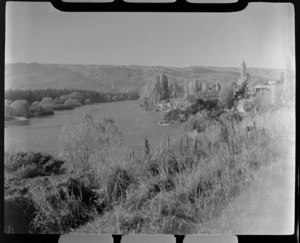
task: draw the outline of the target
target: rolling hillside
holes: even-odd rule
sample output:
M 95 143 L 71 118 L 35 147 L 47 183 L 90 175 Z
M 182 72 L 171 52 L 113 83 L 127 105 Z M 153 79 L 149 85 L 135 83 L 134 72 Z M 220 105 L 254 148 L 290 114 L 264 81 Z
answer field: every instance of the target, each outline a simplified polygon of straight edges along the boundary
M 43 89 L 47 88 L 64 89 L 69 89 L 74 88 L 79 89 L 96 90 L 102 92 L 120 92 L 138 91 L 145 85 L 146 81 L 150 79 L 154 76 L 165 72 L 169 79 L 176 81 L 182 84 L 186 81 L 196 79 L 207 81 L 220 81 L 221 83 L 238 81 L 240 69 L 238 68 L 207 67 L 188 67 L 184 68 L 147 66 L 141 66 L 133 65 L 127 66 L 105 65 L 77 65 L 59 64 L 18 63 L 14 64 L 6 64 L 5 69 L 5 89 Z M 270 69 L 248 68 L 250 76 L 257 80 L 263 80 L 279 78 L 281 70 Z

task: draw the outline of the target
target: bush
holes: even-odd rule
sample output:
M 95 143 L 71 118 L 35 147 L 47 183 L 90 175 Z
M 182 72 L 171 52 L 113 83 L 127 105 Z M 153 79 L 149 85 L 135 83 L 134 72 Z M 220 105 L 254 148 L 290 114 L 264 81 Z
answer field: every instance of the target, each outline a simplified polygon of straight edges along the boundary
M 14 101 L 14 102 L 10 104 L 10 108 L 12 109 L 13 116 L 26 116 L 28 115 L 29 107 L 28 102 L 25 100 L 18 100 Z
M 45 97 L 43 98 L 42 99 L 40 103 L 42 104 L 45 104 L 54 105 L 54 100 L 50 97 Z
M 103 203 L 99 204 L 100 195 L 90 187 L 99 187 L 95 183 L 92 172 L 81 175 L 71 176 L 66 179 L 54 181 L 51 177 L 40 177 L 29 179 L 6 179 L 5 187 L 5 229 L 10 232 L 17 233 L 50 233 L 61 234 L 69 232 L 71 229 L 83 224 L 90 220 L 108 207 L 110 205 Z
M 228 86 L 224 86 L 219 93 L 219 101 L 223 107 L 230 108 L 233 106 L 234 98 L 234 91 L 232 86 L 230 85 L 226 85 Z
M 91 100 L 90 99 L 86 99 L 84 102 L 85 105 L 90 104 L 91 104 Z
M 183 113 L 180 109 L 176 108 L 178 109 L 174 109 L 168 112 L 164 115 L 164 121 L 167 123 L 175 122 L 180 120 L 181 116 Z
M 10 196 L 5 198 L 4 203 L 4 218 L 5 220 L 4 225 L 4 229 L 5 233 L 25 234 L 30 232 L 30 223 L 34 219 L 36 212 L 36 206 L 33 200 L 30 198 L 18 195 L 14 196 Z
M 107 183 L 107 191 L 110 202 L 113 203 L 117 202 L 125 197 L 127 188 L 133 183 L 134 179 L 126 170 L 119 168 L 117 168 L 109 175 Z
M 16 152 L 18 153 L 10 152 L 6 152 L 4 162 L 5 160 L 5 172 L 19 178 L 30 178 L 38 176 L 45 176 L 62 174 L 65 172 L 65 168 L 63 168 L 64 162 L 65 161 L 59 160 L 48 154 L 44 154 L 37 152 Z
M 53 110 L 70 110 L 74 108 L 75 107 L 69 106 L 64 105 L 66 104 L 55 104 L 53 108 L 55 109 Z
M 90 169 L 90 165 L 89 161 L 91 156 L 96 152 L 101 142 L 101 138 L 99 129 L 90 115 L 82 114 L 78 121 L 72 124 L 65 124 L 61 132 L 59 139 L 60 154 L 70 165 L 72 169 L 76 171 L 80 171 Z
M 113 119 L 104 119 L 103 122 L 96 124 L 94 120 L 90 115 L 82 114 L 78 121 L 71 124 L 67 124 L 63 127 L 59 138 L 60 154 L 71 166 L 73 170 L 78 172 L 92 168 L 96 170 L 100 173 L 104 173 L 105 168 L 113 167 L 115 163 L 122 163 L 127 160 L 124 158 L 125 149 L 122 135 L 114 123 Z
M 5 113 L 5 118 L 8 119 L 12 118 L 13 116 L 13 109 L 8 105 L 10 104 L 5 103 L 5 109 L 4 107 L 5 111 L 4 109 Z
M 72 108 L 82 106 L 82 104 L 76 99 L 69 98 L 65 101 L 64 105 L 65 107 L 69 107 Z
M 96 203 L 97 197 L 96 193 L 92 191 L 79 179 L 70 177 L 66 181 L 52 184 L 46 189 L 43 187 L 34 187 L 31 191 L 34 200 L 37 206 L 37 210 L 35 218 L 31 221 L 31 232 L 34 233 L 51 234 L 56 233 L 63 234 L 69 232 L 71 229 L 79 226 L 90 220 L 97 215 L 96 209 L 97 205 Z
M 54 115 L 53 109 L 54 111 L 54 106 L 51 104 L 45 104 L 37 102 L 33 102 L 33 103 L 29 108 L 29 117 L 45 116 L 50 115 Z
M 74 92 L 72 93 L 68 96 L 72 99 L 76 100 L 81 103 L 85 102 L 84 101 L 84 98 L 82 94 L 78 92 Z

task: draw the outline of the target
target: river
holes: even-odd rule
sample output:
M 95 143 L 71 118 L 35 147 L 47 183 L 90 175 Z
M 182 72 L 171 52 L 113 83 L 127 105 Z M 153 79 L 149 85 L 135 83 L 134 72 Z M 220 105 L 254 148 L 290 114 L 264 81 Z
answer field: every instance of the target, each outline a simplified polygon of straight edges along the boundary
M 73 122 L 77 120 L 80 114 L 84 112 L 91 115 L 96 121 L 100 121 L 106 117 L 110 117 L 114 119 L 115 123 L 123 134 L 126 143 L 129 148 L 132 148 L 136 151 L 140 151 L 143 147 L 145 137 L 149 140 L 150 144 L 155 144 L 160 141 L 167 131 L 171 135 L 176 133 L 178 125 L 161 126 L 157 123 L 162 120 L 162 113 L 156 112 L 144 112 L 139 106 L 137 100 L 132 100 L 128 101 L 95 104 L 83 106 L 72 110 L 59 111 L 55 111 L 55 115 L 46 117 L 31 118 L 29 124 L 25 126 L 9 126 L 5 127 L 5 151 L 16 151 L 20 150 L 27 151 L 39 151 L 54 154 L 59 154 L 58 140 L 61 129 L 66 122 Z

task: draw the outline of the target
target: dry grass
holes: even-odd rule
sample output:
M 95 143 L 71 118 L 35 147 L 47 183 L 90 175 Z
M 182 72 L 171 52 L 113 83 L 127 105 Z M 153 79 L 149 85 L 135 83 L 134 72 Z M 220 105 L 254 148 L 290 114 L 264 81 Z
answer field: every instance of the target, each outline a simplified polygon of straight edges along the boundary
M 125 149 L 121 136 L 111 120 L 97 125 L 91 117 L 83 118 L 83 124 L 77 123 L 74 130 L 69 130 L 63 138 L 65 159 L 70 163 L 83 148 L 92 148 L 85 155 L 81 154 L 81 160 L 77 158 L 75 170 L 83 180 L 79 199 L 74 189 L 63 197 L 57 185 L 51 185 L 49 191 L 46 187 L 40 188 L 35 187 L 31 189 L 32 197 L 38 208 L 38 213 L 33 222 L 37 231 L 41 232 L 60 233 L 115 234 L 134 234 L 138 233 L 171 234 L 214 233 L 229 232 L 233 230 L 234 215 L 239 214 L 238 223 L 245 219 L 254 211 L 268 208 L 258 196 L 267 190 L 274 191 L 270 196 L 278 195 L 282 190 L 269 190 L 277 186 L 274 177 L 283 178 L 287 175 L 281 163 L 287 156 L 289 150 L 295 143 L 295 120 L 293 108 L 286 107 L 257 115 L 250 116 L 239 123 L 234 121 L 208 122 L 198 132 L 182 129 L 178 135 L 172 138 L 165 136 L 161 143 L 148 149 L 149 144 L 145 145 L 145 156 L 135 156 Z M 97 197 L 86 203 L 82 192 L 91 190 L 96 193 Z M 256 122 L 256 128 L 249 135 L 246 127 Z M 187 122 L 202 123 L 202 118 L 197 117 Z M 87 170 L 92 171 L 93 179 L 87 174 Z M 190 129 L 194 126 L 188 124 L 184 127 Z M 245 212 L 245 204 L 249 206 Z M 75 135 L 77 141 L 72 141 Z M 81 140 L 88 137 L 88 140 Z
M 247 202 L 254 205 L 258 194 L 273 186 L 270 182 L 274 174 L 265 171 L 280 171 L 280 167 L 275 162 L 286 157 L 288 149 L 294 142 L 294 129 L 293 109 L 286 108 L 254 116 L 246 119 L 241 123 L 231 123 L 225 124 L 228 132 L 224 140 L 224 129 L 217 123 L 208 125 L 202 133 L 195 133 L 191 136 L 182 134 L 174 138 L 165 138 L 165 141 L 156 147 L 145 161 L 139 161 L 139 165 L 130 169 L 135 177 L 135 182 L 130 185 L 125 192 L 126 196 L 123 200 L 102 216 L 75 231 L 75 233 L 116 233 L 120 234 L 137 233 L 168 233 L 173 234 L 210 233 L 230 232 L 230 225 L 226 225 L 227 219 L 223 218 L 217 223 L 210 223 L 224 215 L 223 210 L 230 208 L 232 213 L 240 214 L 242 219 L 244 214 L 239 209 L 243 201 L 240 197 L 246 190 L 253 190 L 247 194 Z M 257 129 L 248 137 L 245 127 L 256 122 Z M 248 207 L 249 212 L 254 210 L 252 206 Z

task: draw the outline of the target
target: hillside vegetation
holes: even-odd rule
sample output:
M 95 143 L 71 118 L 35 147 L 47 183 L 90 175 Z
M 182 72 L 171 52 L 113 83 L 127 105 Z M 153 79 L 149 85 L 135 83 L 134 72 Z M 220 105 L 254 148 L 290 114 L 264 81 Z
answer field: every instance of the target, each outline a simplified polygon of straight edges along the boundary
M 15 63 L 15 64 L 5 64 L 5 89 L 45 89 L 49 88 L 56 89 L 77 89 L 94 90 L 100 92 L 129 92 L 133 91 L 137 92 L 145 85 L 148 80 L 164 72 L 171 80 L 181 83 L 190 80 L 196 79 L 208 81 L 208 82 L 217 80 L 222 83 L 230 82 L 239 78 L 239 68 L 199 67 L 176 68 L 174 67 L 138 66 L 134 65 L 128 66 L 106 65 L 75 65 L 61 64 Z M 268 80 L 273 79 L 278 77 L 280 70 L 268 69 L 250 68 L 248 71 L 251 76 Z
M 260 170 L 285 157 L 293 141 L 293 122 L 282 117 L 289 117 L 293 112 L 293 104 L 287 104 L 268 111 L 251 115 L 241 121 L 223 115 L 216 119 L 204 113 L 189 118 L 175 137 L 170 137 L 166 134 L 160 144 L 151 144 L 145 139 L 144 155 L 137 155 L 125 148 L 123 137 L 111 118 L 98 122 L 88 115 L 83 114 L 77 121 L 65 125 L 60 136 L 61 159 L 71 165 L 68 169 L 68 174 L 59 175 L 64 172 L 62 161 L 48 155 L 19 153 L 7 153 L 5 157 L 5 192 L 6 232 L 22 233 L 85 233 L 100 234 L 156 233 L 173 234 L 207 233 L 202 226 L 217 216 L 247 187 L 254 182 L 256 175 Z M 18 221 L 9 219 L 23 218 L 28 228 L 18 226 Z M 254 122 L 258 125 L 249 135 L 247 127 Z
M 267 180 L 262 172 L 273 166 L 278 161 L 284 161 L 295 142 L 294 138 L 295 130 L 294 114 L 295 110 L 294 81 L 288 80 L 273 86 L 283 92 L 273 92 L 269 89 L 257 92 L 249 98 L 248 91 L 248 83 L 255 81 L 255 77 L 251 76 L 243 62 L 240 74 L 232 71 L 216 71 L 209 68 L 195 67 L 183 69 L 168 68 L 159 76 L 154 75 L 142 91 L 140 102 L 151 110 L 154 106 L 171 108 L 165 115 L 166 120 L 182 122 L 175 136 L 163 135 L 160 143 L 152 144 L 145 138 L 143 152 L 136 154 L 126 146 L 122 133 L 110 117 L 97 122 L 90 114 L 81 114 L 77 121 L 67 122 L 62 128 L 58 140 L 60 152 L 59 159 L 47 154 L 24 152 L 9 152 L 5 154 L 5 232 L 14 233 L 32 233 L 63 234 L 67 233 L 112 234 L 184 234 L 211 233 L 220 228 L 219 234 L 225 228 L 217 220 L 225 209 L 233 205 L 235 200 L 248 188 L 254 185 L 259 174 L 261 183 Z M 205 89 L 194 79 L 198 74 L 202 78 L 206 76 L 215 84 Z M 160 70 L 160 67 L 149 68 L 133 66 L 129 68 L 149 71 Z M 175 84 L 175 73 L 177 80 L 184 76 L 185 87 Z M 83 72 L 85 66 L 74 65 L 74 71 Z M 219 85 L 217 77 L 222 74 L 225 81 Z M 210 97 L 201 94 L 202 90 L 209 91 Z M 49 97 L 40 101 L 48 102 L 53 99 Z M 230 74 L 237 77 L 233 80 L 229 78 Z M 97 69 L 95 65 L 89 69 Z M 98 71 L 94 70 L 95 78 Z M 275 99 L 269 99 L 273 94 Z

